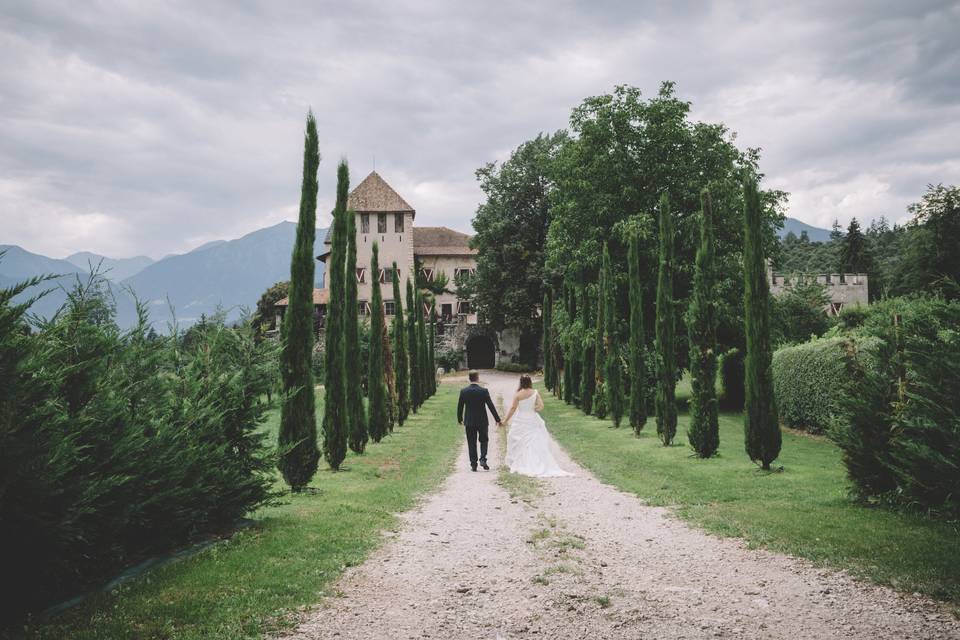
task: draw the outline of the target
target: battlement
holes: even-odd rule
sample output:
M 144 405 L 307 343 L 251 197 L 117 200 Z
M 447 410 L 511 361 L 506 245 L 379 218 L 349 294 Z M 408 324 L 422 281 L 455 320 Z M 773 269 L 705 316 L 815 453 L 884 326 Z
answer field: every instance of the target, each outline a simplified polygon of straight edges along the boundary
M 846 306 L 857 305 L 867 305 L 869 301 L 868 294 L 868 275 L 864 273 L 783 274 L 774 272 L 768 268 L 768 276 L 771 295 L 778 296 L 795 286 L 815 282 L 824 286 L 830 302 L 824 309 L 828 315 L 838 315 Z

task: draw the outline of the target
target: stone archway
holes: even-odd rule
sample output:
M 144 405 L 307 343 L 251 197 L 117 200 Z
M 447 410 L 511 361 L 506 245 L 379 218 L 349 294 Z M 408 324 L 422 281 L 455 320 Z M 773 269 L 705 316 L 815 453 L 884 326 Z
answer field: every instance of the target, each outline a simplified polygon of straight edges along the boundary
M 491 369 L 495 367 L 496 361 L 496 355 L 494 341 L 489 337 L 482 334 L 476 334 L 466 339 L 467 367 L 470 369 Z

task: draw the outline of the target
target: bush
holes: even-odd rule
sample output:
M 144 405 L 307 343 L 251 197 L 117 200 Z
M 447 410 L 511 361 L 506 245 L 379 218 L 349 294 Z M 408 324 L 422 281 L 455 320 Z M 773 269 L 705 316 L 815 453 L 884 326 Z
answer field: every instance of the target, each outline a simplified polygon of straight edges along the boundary
M 446 371 L 454 371 L 459 369 L 462 358 L 462 352 L 457 350 L 447 349 L 436 353 L 435 357 L 435 361 L 438 367 L 442 367 Z
M 532 373 L 537 371 L 538 369 L 527 364 L 518 362 L 519 363 L 507 362 L 500 362 L 495 367 L 498 371 L 514 373 Z
M 188 542 L 196 535 L 225 528 L 271 497 L 273 462 L 258 431 L 266 405 L 259 400 L 274 381 L 275 368 L 266 364 L 275 354 L 269 340 L 256 344 L 251 326 L 228 330 L 219 317 L 193 332 L 186 348 L 176 337 L 153 337 L 143 311 L 138 326 L 126 332 L 117 329 L 99 284 L 94 279 L 71 292 L 64 308 L 33 335 L 25 335 L 24 308 L 10 304 L 19 287 L 0 291 L 0 360 L 4 384 L 0 385 L 0 466 L 3 489 L 0 493 L 0 541 L 3 591 L 8 594 L 3 612 L 16 616 L 84 587 L 145 556 Z
M 835 421 L 830 433 L 842 450 L 848 474 L 860 496 L 927 510 L 954 519 L 960 517 L 960 356 L 960 302 L 949 303 L 943 300 L 911 298 L 884 302 L 870 313 L 863 327 L 877 338 L 877 347 L 871 361 L 865 364 L 859 354 L 850 361 L 850 381 L 842 407 L 848 418 Z M 883 311 L 900 311 L 900 327 L 895 326 L 892 314 L 884 318 Z
M 775 352 L 772 363 L 775 396 L 781 423 L 787 427 L 806 430 L 812 433 L 823 433 L 840 412 L 840 403 L 849 379 L 847 359 L 855 347 L 860 350 L 869 349 L 874 340 L 854 346 L 852 338 L 837 337 L 826 339 L 820 339 L 796 346 L 784 348 Z
M 720 372 L 722 387 L 722 393 L 719 400 L 720 407 L 726 410 L 739 411 L 743 409 L 745 396 L 744 379 L 744 363 L 743 354 L 739 349 L 733 348 L 723 354 L 720 359 Z

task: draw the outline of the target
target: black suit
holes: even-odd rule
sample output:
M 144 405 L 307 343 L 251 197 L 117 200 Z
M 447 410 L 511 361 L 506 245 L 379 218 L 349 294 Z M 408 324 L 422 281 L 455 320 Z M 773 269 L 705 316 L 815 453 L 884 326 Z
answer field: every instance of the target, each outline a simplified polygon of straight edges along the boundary
M 477 454 L 477 440 L 480 444 L 480 462 L 486 462 L 488 443 L 488 426 L 487 407 L 497 423 L 501 421 L 488 391 L 475 382 L 461 390 L 459 398 L 457 414 L 459 423 L 464 424 L 467 438 L 470 462 L 472 468 L 476 468 L 478 459 Z

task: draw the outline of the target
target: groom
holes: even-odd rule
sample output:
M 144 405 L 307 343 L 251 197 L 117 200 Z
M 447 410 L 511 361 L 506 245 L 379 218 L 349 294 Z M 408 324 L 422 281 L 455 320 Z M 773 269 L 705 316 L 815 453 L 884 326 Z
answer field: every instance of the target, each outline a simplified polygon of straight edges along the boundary
M 459 398 L 457 414 L 459 424 L 465 426 L 470 462 L 472 471 L 477 471 L 477 440 L 480 444 L 480 451 L 479 464 L 486 470 L 490 470 L 487 462 L 488 438 L 488 421 L 486 409 L 489 408 L 497 424 L 500 425 L 501 420 L 492 401 L 488 390 L 479 385 L 479 372 L 470 370 L 468 378 L 471 384 L 461 390 Z

